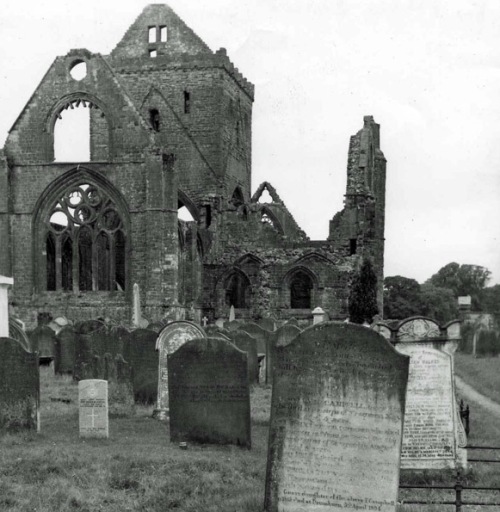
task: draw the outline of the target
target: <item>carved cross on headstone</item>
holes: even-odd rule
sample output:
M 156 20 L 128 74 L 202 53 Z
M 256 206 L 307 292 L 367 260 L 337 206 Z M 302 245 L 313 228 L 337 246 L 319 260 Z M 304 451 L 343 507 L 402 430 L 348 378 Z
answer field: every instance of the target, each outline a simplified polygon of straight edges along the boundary
M 95 411 L 93 407 L 92 409 L 92 413 L 89 415 L 92 419 L 92 428 L 95 428 L 95 417 L 97 417 L 97 414 L 96 416 Z

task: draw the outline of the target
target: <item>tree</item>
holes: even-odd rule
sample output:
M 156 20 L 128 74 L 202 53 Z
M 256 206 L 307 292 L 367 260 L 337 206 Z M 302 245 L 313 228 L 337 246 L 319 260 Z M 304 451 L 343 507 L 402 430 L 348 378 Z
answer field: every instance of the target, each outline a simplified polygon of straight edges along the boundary
M 472 307 L 476 310 L 481 310 L 481 303 L 480 298 L 481 292 L 486 285 L 490 277 L 491 273 L 487 268 L 478 265 L 464 264 L 461 265 L 455 262 L 451 262 L 443 267 L 427 281 L 427 283 L 440 288 L 447 288 L 452 290 L 455 297 L 469 295 L 472 297 Z
M 421 292 L 422 310 L 421 315 L 434 319 L 439 323 L 445 323 L 454 319 L 458 318 L 458 306 L 456 298 L 452 290 L 447 288 L 438 287 L 428 283 L 424 283 L 420 288 Z
M 422 303 L 420 285 L 416 280 L 400 276 L 392 276 L 384 278 L 384 318 L 391 319 L 404 319 L 413 316 L 422 314 Z
M 480 294 L 480 300 L 482 309 L 485 313 L 489 313 L 493 315 L 497 318 L 497 321 L 500 320 L 500 284 L 498 284 L 493 286 L 484 288 Z
M 374 270 L 373 265 L 369 259 L 364 259 L 359 272 L 354 277 L 351 286 L 348 309 L 351 322 L 361 324 L 365 322 L 371 323 L 374 316 L 378 313 L 377 298 L 377 278 Z

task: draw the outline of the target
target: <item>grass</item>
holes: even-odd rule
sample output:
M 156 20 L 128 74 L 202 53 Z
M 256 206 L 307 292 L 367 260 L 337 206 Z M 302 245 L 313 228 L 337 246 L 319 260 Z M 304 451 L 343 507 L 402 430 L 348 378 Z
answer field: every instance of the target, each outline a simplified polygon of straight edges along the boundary
M 170 510 L 181 512 L 262 512 L 263 503 L 271 388 L 255 387 L 252 391 L 252 451 L 230 446 L 190 444 L 186 451 L 169 442 L 168 424 L 151 419 L 152 406 L 138 406 L 133 417 L 110 417 L 110 438 L 106 440 L 81 440 L 78 436 L 77 385 L 68 377 L 54 377 L 49 369 L 41 367 L 41 432 L 9 434 L 0 437 L 0 510 L 12 512 L 55 512 L 62 511 L 99 512 L 124 512 L 128 511 L 151 512 Z M 500 445 L 500 422 L 475 404 L 473 410 L 470 443 L 476 445 Z M 464 475 L 467 485 L 500 486 L 500 464 L 471 464 L 470 470 Z M 401 477 L 401 483 L 453 485 L 455 477 L 451 471 L 417 472 L 403 471 Z M 400 491 L 400 499 L 452 499 L 453 494 L 436 491 Z M 415 506 L 398 504 L 398 512 L 446 512 L 455 508 L 438 505 Z M 471 495 L 464 492 L 464 499 L 500 499 L 500 493 Z M 498 454 L 473 452 L 473 458 L 500 458 Z M 480 508 L 466 507 L 463 512 L 478 512 Z M 488 512 L 499 511 L 500 507 L 487 507 Z
M 476 358 L 469 354 L 455 353 L 455 373 L 482 394 L 499 403 L 500 403 L 500 357 L 480 357 Z
M 187 450 L 180 450 L 178 446 L 170 443 L 167 424 L 151 419 L 152 407 L 138 406 L 134 417 L 110 417 L 110 438 L 106 440 L 81 440 L 78 436 L 77 385 L 68 377 L 52 377 L 49 369 L 41 367 L 41 433 L 7 434 L 0 438 L 0 510 L 21 512 L 70 511 L 92 512 L 145 511 L 150 512 L 170 510 L 197 512 L 202 510 L 207 512 L 226 511 L 258 512 L 262 510 L 268 427 L 270 390 L 258 389 L 253 395 L 252 406 L 257 418 L 252 430 L 252 451 L 231 446 L 222 446 L 190 444 Z

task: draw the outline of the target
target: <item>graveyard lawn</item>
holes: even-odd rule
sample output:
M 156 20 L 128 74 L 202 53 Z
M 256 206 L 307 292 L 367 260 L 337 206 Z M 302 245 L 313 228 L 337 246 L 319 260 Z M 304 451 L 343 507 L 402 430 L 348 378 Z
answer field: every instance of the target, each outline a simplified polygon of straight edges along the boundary
M 181 512 L 262 512 L 263 506 L 269 413 L 270 387 L 252 389 L 252 451 L 230 446 L 200 445 L 190 444 L 185 451 L 170 442 L 166 424 L 151 419 L 152 407 L 138 407 L 134 418 L 110 418 L 110 438 L 101 440 L 82 440 L 78 439 L 77 386 L 69 377 L 52 377 L 49 368 L 41 368 L 41 433 L 7 434 L 0 438 L 0 510 L 14 512 L 57 512 L 61 511 L 104 512 L 132 511 L 147 512 L 174 510 Z M 476 445 L 500 445 L 500 421 L 471 402 L 474 413 L 470 443 Z M 480 465 L 471 463 L 472 469 L 464 475 L 470 485 L 498 486 L 500 479 L 500 464 Z M 452 483 L 451 473 L 415 473 L 404 471 L 401 476 L 402 483 Z M 398 512 L 445 512 L 452 507 L 420 507 L 405 505 L 398 507 Z M 486 499 L 485 493 L 476 495 L 465 494 L 465 499 Z M 495 458 L 495 453 L 474 454 L 468 456 Z M 421 491 L 413 491 L 412 499 L 423 499 Z M 480 507 L 467 507 L 467 512 L 478 512 Z M 500 510 L 493 506 L 487 510 Z
M 50 368 L 41 367 L 41 432 L 9 434 L 0 437 L 0 510 L 22 512 L 51 512 L 72 510 L 85 512 L 162 511 L 174 509 L 180 512 L 206 512 L 227 511 L 256 512 L 262 509 L 264 486 L 268 428 L 262 418 L 267 405 L 256 403 L 260 423 L 252 426 L 252 451 L 232 446 L 200 445 L 190 443 L 187 450 L 181 450 L 177 444 L 170 443 L 167 424 L 151 418 L 153 407 L 137 407 L 135 417 L 109 417 L 110 439 L 78 439 L 78 387 L 69 376 L 54 377 Z
M 455 353 L 455 373 L 471 386 L 477 391 L 500 404 L 500 357 L 480 357 L 476 358 L 469 354 Z

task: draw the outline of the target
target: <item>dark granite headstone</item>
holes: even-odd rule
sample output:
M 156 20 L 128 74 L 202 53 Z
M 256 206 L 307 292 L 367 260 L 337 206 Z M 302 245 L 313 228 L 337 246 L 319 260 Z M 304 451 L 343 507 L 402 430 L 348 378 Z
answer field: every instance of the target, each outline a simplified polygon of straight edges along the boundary
M 27 351 L 18 341 L 12 338 L 0 338 L 0 430 L 9 430 L 28 429 L 39 430 L 39 424 L 38 420 L 40 399 L 40 388 L 38 355 Z
M 46 325 L 42 325 L 27 333 L 30 340 L 30 345 L 33 351 L 38 351 L 40 361 L 54 359 L 55 355 L 55 341 L 56 339 L 54 331 Z
M 238 331 L 232 334 L 232 343 L 241 350 L 247 353 L 248 373 L 249 383 L 254 384 L 258 382 L 259 374 L 259 367 L 257 351 L 257 346 L 255 338 L 254 338 L 244 331 Z
M 129 334 L 129 341 L 128 348 L 124 353 L 125 360 L 129 362 L 133 371 L 133 388 L 135 401 L 141 403 L 154 404 L 157 398 L 158 386 L 158 353 L 155 348 L 158 335 L 156 332 L 149 329 L 136 329 Z
M 398 492 L 402 433 L 409 360 L 400 354 L 381 336 L 366 327 L 349 324 L 326 322 L 305 330 L 287 346 L 276 348 L 276 363 L 273 387 L 265 499 L 265 510 L 284 512 L 314 510 L 321 511 L 340 510 L 351 512 L 362 510 L 395 511 Z
M 170 420 L 170 434 L 172 442 L 192 440 L 205 443 L 232 444 L 251 448 L 250 415 L 250 404 L 246 354 L 227 341 L 217 338 L 204 338 L 189 341 L 168 357 Z
M 104 355 L 104 378 L 108 383 L 108 398 L 109 414 L 113 416 L 126 416 L 133 415 L 135 411 L 135 406 L 132 379 L 132 371 L 130 365 L 126 362 L 121 354 L 118 354 L 113 357 L 109 352 Z
M 60 330 L 56 336 L 55 347 L 55 373 L 57 374 L 72 373 L 74 368 L 75 360 L 75 350 L 77 337 L 77 333 L 75 332 L 73 327 L 68 325 Z
M 248 322 L 240 325 L 240 331 L 243 331 L 247 333 L 255 339 L 257 343 L 257 352 L 261 362 L 259 383 L 263 384 L 272 382 L 270 375 L 272 367 L 271 363 L 275 331 L 269 331 L 252 322 Z

